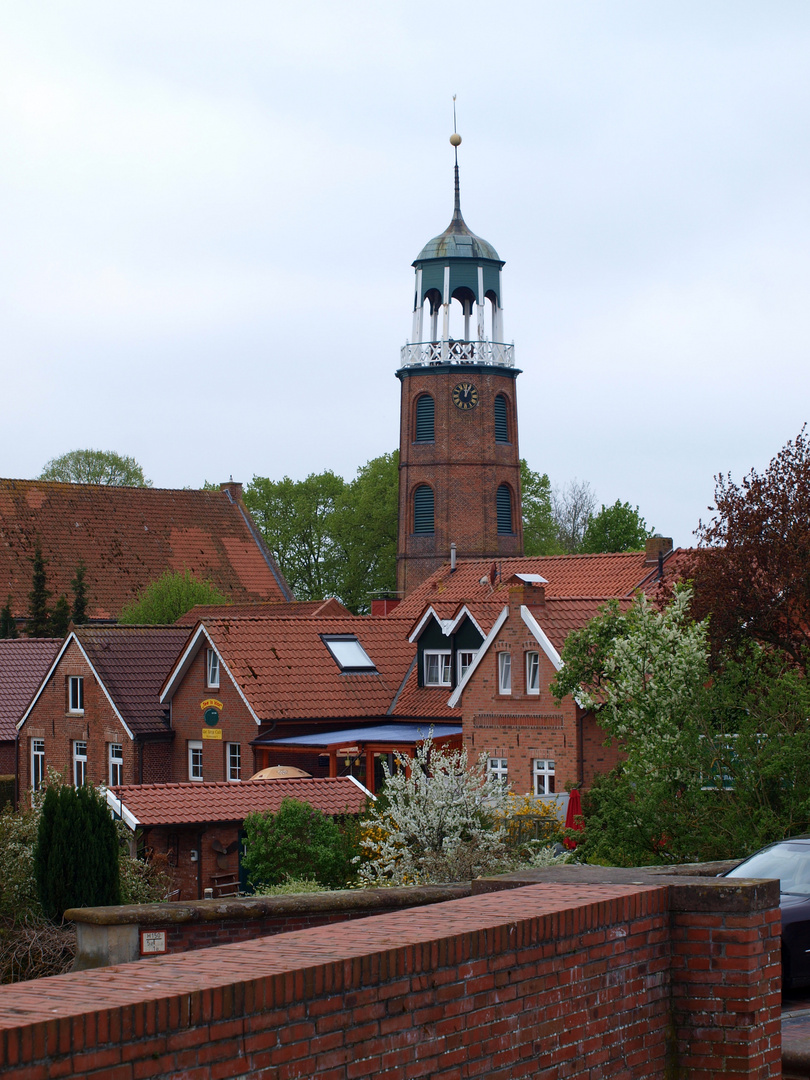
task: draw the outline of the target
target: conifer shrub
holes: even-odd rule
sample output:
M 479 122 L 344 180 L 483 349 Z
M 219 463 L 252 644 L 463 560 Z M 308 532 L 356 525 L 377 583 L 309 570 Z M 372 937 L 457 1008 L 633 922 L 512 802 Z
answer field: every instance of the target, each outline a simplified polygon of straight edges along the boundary
M 109 905 L 120 903 L 119 845 L 115 825 L 102 795 L 88 784 L 78 789 L 65 785 L 58 788 L 52 786 L 47 789 L 42 805 L 34 855 L 34 873 L 39 900 L 46 918 L 59 922 L 66 908 Z

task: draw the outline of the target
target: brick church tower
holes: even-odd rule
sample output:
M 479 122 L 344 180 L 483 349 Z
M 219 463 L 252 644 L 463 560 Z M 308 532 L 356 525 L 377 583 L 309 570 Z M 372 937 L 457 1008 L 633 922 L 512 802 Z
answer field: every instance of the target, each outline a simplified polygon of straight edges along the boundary
M 403 597 L 450 558 L 452 543 L 459 558 L 501 558 L 523 554 L 516 390 L 517 369 L 514 365 L 514 346 L 503 343 L 502 262 L 493 246 L 471 233 L 461 214 L 457 150 L 461 136 L 450 137 L 455 150 L 455 207 L 448 229 L 425 245 L 413 264 L 416 270 L 412 341 L 401 349 L 401 366 L 396 374 L 401 383 L 401 404 L 397 589 Z

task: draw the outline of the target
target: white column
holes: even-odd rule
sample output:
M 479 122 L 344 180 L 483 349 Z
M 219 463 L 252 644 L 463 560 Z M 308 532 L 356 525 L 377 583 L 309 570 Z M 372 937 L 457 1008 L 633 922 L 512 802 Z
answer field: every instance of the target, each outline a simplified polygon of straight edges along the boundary
M 465 299 L 463 307 L 464 315 L 464 340 L 469 342 L 470 336 L 470 319 L 472 303 L 471 299 Z
M 485 341 L 485 304 L 483 284 L 483 269 L 480 265 L 478 268 L 478 292 L 477 315 L 477 335 L 479 343 Z
M 445 265 L 444 272 L 443 299 L 443 321 L 442 344 L 442 360 L 447 361 L 449 357 L 449 349 L 448 345 L 449 333 L 450 295 L 449 296 L 450 274 L 450 267 Z
M 438 339 L 438 306 L 434 308 L 432 305 L 431 310 L 431 342 L 435 343 Z
M 416 271 L 415 299 L 413 315 L 412 336 L 412 342 L 417 343 L 422 342 L 423 305 L 421 299 L 422 270 L 419 267 Z
M 495 309 L 497 320 L 497 335 L 494 339 L 501 343 L 504 343 L 503 314 L 503 307 L 502 274 L 500 270 L 498 272 L 498 302 Z

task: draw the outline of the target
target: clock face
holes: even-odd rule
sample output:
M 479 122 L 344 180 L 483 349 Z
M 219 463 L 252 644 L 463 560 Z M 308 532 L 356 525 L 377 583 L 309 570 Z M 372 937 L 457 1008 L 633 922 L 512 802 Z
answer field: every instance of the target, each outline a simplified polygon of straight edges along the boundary
M 452 400 L 456 407 L 462 410 L 469 410 L 475 408 L 479 402 L 479 394 L 475 385 L 470 382 L 461 382 L 455 386 L 452 392 Z

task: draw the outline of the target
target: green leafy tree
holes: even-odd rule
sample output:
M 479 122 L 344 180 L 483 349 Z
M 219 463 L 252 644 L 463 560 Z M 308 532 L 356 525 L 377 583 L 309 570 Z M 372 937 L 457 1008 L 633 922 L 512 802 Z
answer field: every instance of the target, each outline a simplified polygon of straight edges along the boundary
M 71 587 L 73 594 L 73 602 L 71 614 L 71 621 L 77 626 L 87 623 L 87 600 L 86 567 L 84 561 L 80 560 L 76 569 L 75 576 L 71 581 Z
M 374 458 L 359 469 L 356 478 L 344 487 L 335 520 L 335 541 L 344 555 L 340 570 L 340 582 L 336 594 L 353 612 L 364 613 L 370 610 L 370 596 L 394 592 L 396 588 L 396 570 L 399 455 L 397 451 Z
M 691 589 L 680 587 L 667 607 L 659 611 L 640 595 L 626 612 L 613 602 L 583 629 L 570 634 L 563 649 L 564 665 L 551 688 L 558 698 L 572 693 L 584 708 L 592 709 L 604 731 L 620 745 L 623 760 L 608 776 L 600 779 L 585 796 L 585 854 L 590 860 L 621 865 L 741 857 L 766 843 L 808 828 L 810 821 L 810 690 L 801 672 L 756 644 L 734 652 L 710 676 L 707 622 L 690 618 Z
M 370 460 L 350 483 L 329 470 L 295 482 L 286 476 L 280 482 L 256 476 L 245 492 L 245 502 L 297 598 L 305 600 L 337 596 L 354 612 L 368 611 L 371 594 L 390 592 L 396 589 L 397 502 L 398 496 L 398 452 Z
M 49 461 L 38 479 L 51 481 L 118 486 L 151 487 L 153 483 L 145 478 L 142 467 L 133 458 L 120 455 L 114 452 L 88 449 L 72 451 Z
M 57 601 L 51 614 L 49 632 L 51 637 L 64 637 L 67 633 L 70 620 L 70 606 L 66 597 L 63 593 Z
M 618 500 L 610 507 L 603 505 L 598 513 L 590 517 L 584 533 L 580 549 L 583 553 L 618 552 L 644 550 L 646 538 L 651 534 L 644 520 L 640 515 L 638 505 L 634 509 L 629 503 Z
M 288 476 L 277 482 L 256 476 L 245 492 L 245 501 L 296 597 L 301 600 L 321 599 L 329 595 L 340 595 L 343 552 L 335 536 L 337 516 L 343 504 L 345 481 L 335 473 L 328 471 L 320 474 L 312 474 L 302 481 L 293 481 Z
M 12 598 L 9 593 L 6 604 L 0 611 L 0 639 L 17 638 L 18 632 L 16 622 L 12 612 Z
M 202 581 L 187 570 L 183 572 L 167 571 L 143 590 L 137 598 L 123 607 L 119 616 L 119 623 L 131 625 L 164 625 L 172 623 L 197 604 L 216 605 L 229 603 L 228 598 L 210 582 Z
M 43 801 L 34 854 L 34 871 L 39 899 L 45 916 L 54 921 L 60 920 L 65 910 L 71 907 L 100 906 L 120 903 L 119 845 L 116 828 L 103 796 L 88 784 L 77 789 L 67 785 L 48 787 Z
M 352 877 L 351 862 L 347 859 L 340 830 L 335 821 L 307 802 L 285 798 L 276 813 L 258 812 L 248 815 L 244 823 L 247 841 L 243 862 L 253 884 L 258 885 L 277 885 L 289 878 L 310 878 L 327 887 L 339 887 L 346 884 Z
M 561 554 L 563 549 L 558 538 L 558 528 L 552 505 L 552 490 L 548 475 L 532 471 L 524 458 L 520 462 L 522 515 L 523 521 L 524 551 L 527 556 L 550 555 Z
M 32 588 L 29 594 L 29 615 L 26 630 L 28 636 L 36 638 L 47 637 L 50 632 L 50 612 L 48 606 L 51 593 L 47 588 L 45 561 L 43 557 L 40 544 L 36 543 L 32 563 L 33 570 L 32 577 Z

